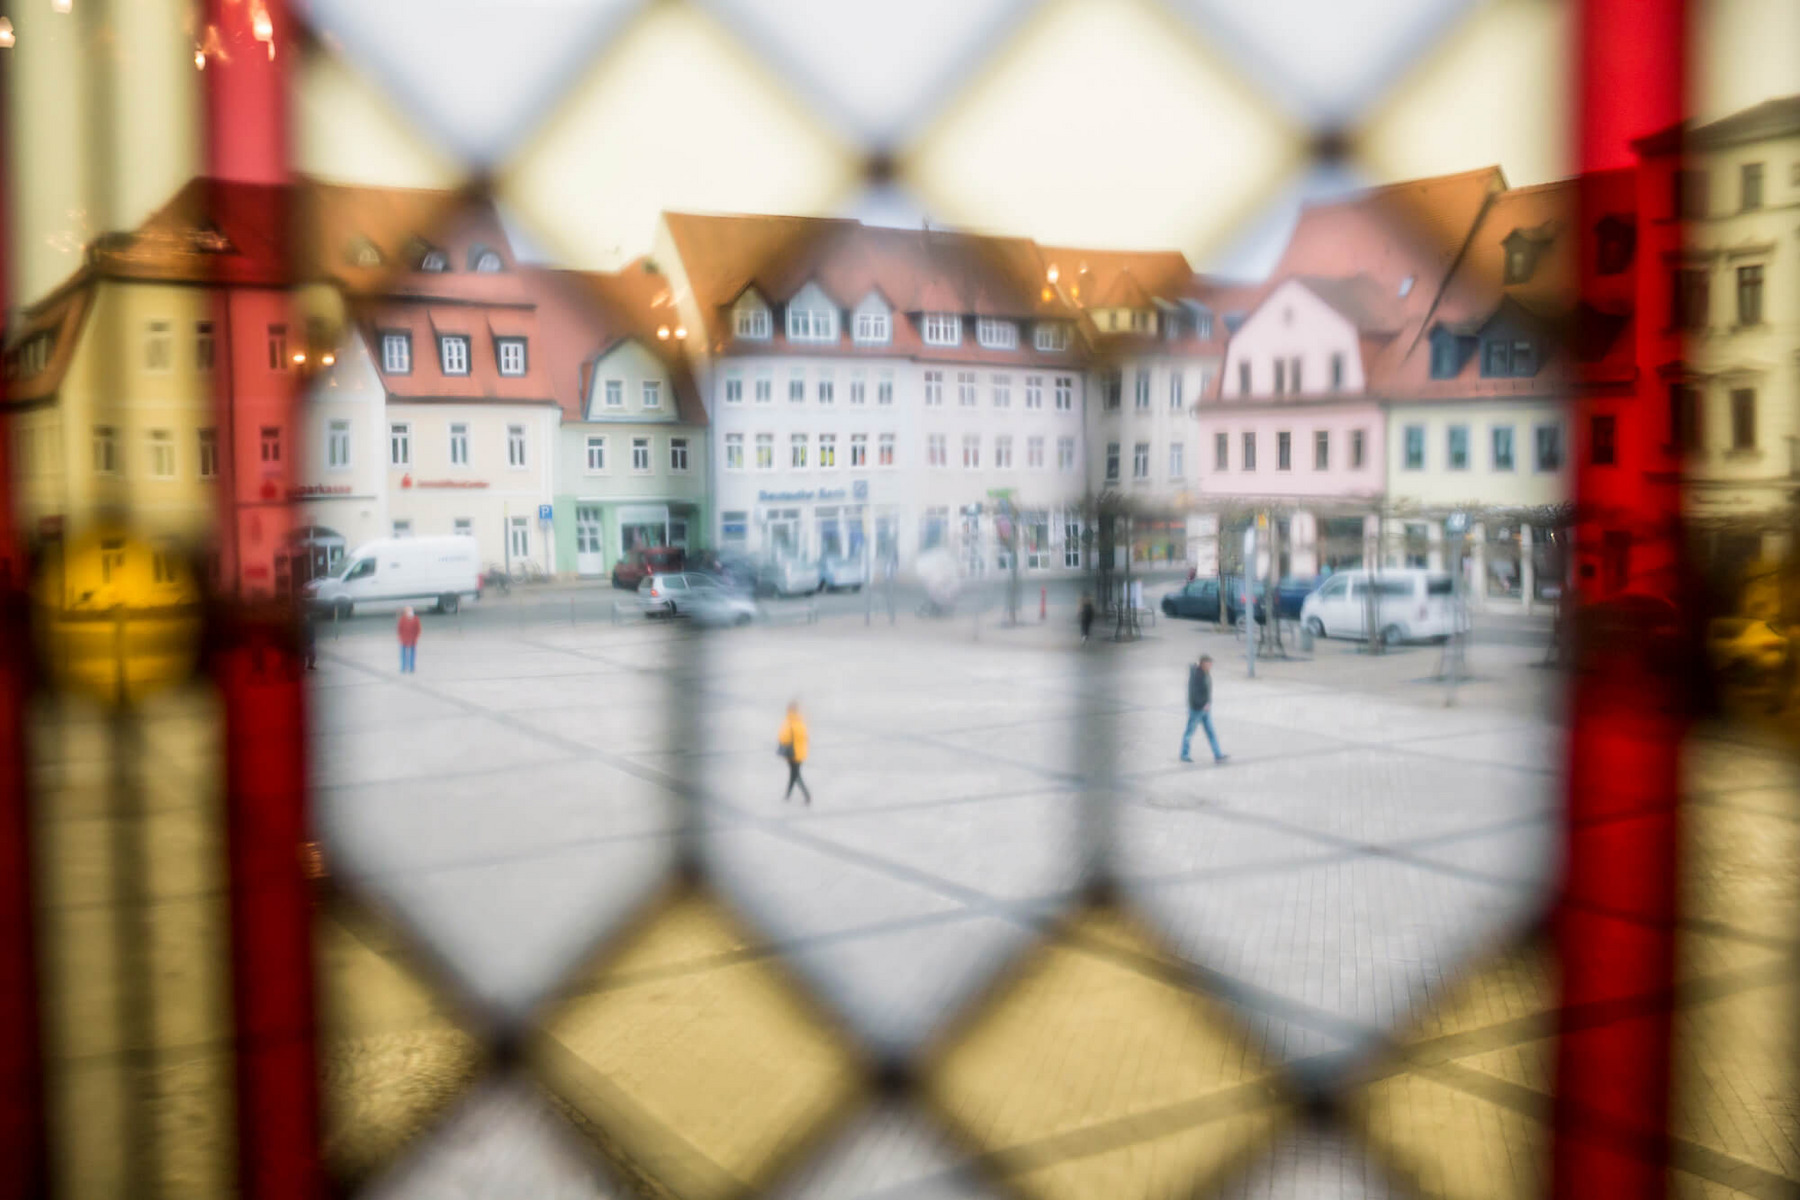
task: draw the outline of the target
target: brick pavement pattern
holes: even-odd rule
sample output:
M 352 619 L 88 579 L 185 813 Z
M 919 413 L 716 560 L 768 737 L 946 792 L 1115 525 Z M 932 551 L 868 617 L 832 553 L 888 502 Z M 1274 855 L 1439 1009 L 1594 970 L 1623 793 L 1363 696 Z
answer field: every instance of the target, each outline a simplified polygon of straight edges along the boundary
M 387 639 L 354 627 L 320 647 L 317 815 L 336 876 L 392 909 L 493 1013 L 547 1020 L 551 1037 L 589 1057 L 611 1098 L 594 1130 L 634 1191 L 703 1194 L 772 1179 L 786 1196 L 984 1196 L 1000 1182 L 1040 1196 L 1183 1194 L 1200 1172 L 1234 1196 L 1385 1195 L 1394 1184 L 1444 1196 L 1534 1195 L 1542 1179 L 1553 987 L 1524 933 L 1545 904 L 1557 865 L 1559 680 L 1529 647 L 1477 646 L 1472 680 L 1446 708 L 1432 647 L 1371 659 L 1327 643 L 1312 661 L 1264 661 L 1247 681 L 1233 639 L 1171 622 L 1134 645 L 1075 648 L 1065 629 L 837 620 L 709 635 L 696 673 L 682 628 L 434 622 L 415 677 L 396 677 Z M 1683 977 L 1698 987 L 1680 1023 L 1687 1074 L 1677 1164 L 1712 1195 L 1755 1194 L 1794 1176 L 1794 1081 L 1766 1051 L 1784 1044 L 1773 1017 L 1794 986 L 1792 871 L 1778 868 L 1796 816 L 1784 766 L 1769 752 L 1697 753 L 1698 852 Z M 845 1024 L 853 1058 L 908 1057 L 921 1084 L 909 1101 L 854 1091 L 828 1049 L 811 1090 L 723 1115 L 680 1088 L 744 1095 L 760 1054 L 806 1041 L 767 990 L 777 964 Z M 624 954 L 664 1002 L 626 1004 L 632 985 L 590 974 L 576 993 L 611 996 L 612 1020 L 575 1032 L 542 1000 L 664 889 L 684 838 L 697 848 L 732 935 L 700 954 L 692 938 L 633 925 Z M 1187 662 L 1203 647 L 1218 659 L 1216 718 L 1231 764 L 1177 764 Z M 799 698 L 812 728 L 812 807 L 783 803 L 773 734 L 787 699 Z M 1206 1031 L 1121 1043 L 1119 1024 L 1168 1022 L 1156 996 L 1208 996 Z M 1124 906 L 1117 918 L 1086 908 L 1084 879 L 1097 844 Z M 1312 1087 L 1340 1096 L 1338 1121 L 1319 1127 L 1293 1103 Z M 815 1155 L 778 1163 L 819 1113 L 830 1134 Z M 1257 1092 L 1254 1105 L 1208 1104 L 1234 1085 Z M 1044 1049 L 1005 1028 L 1059 1032 Z M 551 1082 L 565 1107 L 583 1108 L 566 1079 Z

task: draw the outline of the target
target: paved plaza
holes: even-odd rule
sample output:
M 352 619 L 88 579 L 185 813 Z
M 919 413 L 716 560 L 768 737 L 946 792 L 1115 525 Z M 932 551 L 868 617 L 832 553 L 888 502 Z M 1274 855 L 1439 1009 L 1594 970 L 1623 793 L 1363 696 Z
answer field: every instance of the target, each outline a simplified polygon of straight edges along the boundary
M 1561 741 L 1552 705 L 1561 681 L 1531 645 L 1477 645 L 1453 706 L 1437 674 L 1442 651 L 1423 645 L 1373 659 L 1342 643 L 1322 643 L 1310 659 L 1262 661 L 1248 680 L 1239 640 L 1201 625 L 1163 621 L 1135 643 L 1079 645 L 1066 620 L 1023 626 L 836 614 L 812 624 L 765 624 L 699 636 L 675 624 L 427 619 L 416 675 L 400 677 L 388 619 L 359 619 L 323 636 L 315 692 L 317 817 L 336 876 L 388 903 L 479 1002 L 516 1018 L 532 1009 L 669 880 L 686 828 L 714 886 L 759 943 L 765 940 L 873 1055 L 907 1056 L 923 1045 L 1081 899 L 1084 870 L 1100 859 L 1161 947 L 1196 971 L 1246 1032 L 1244 1054 L 1328 1078 L 1419 1010 L 1441 1003 L 1463 964 L 1513 936 L 1541 907 L 1554 874 Z M 870 1114 L 811 1176 L 881 1165 L 858 1185 L 815 1194 L 869 1194 L 946 1172 L 956 1155 L 904 1112 Z M 1215 715 L 1230 763 L 1178 763 L 1187 664 L 1202 650 L 1216 656 Z M 811 807 L 784 801 L 775 733 L 788 699 L 799 699 L 811 727 Z M 1327 1167 L 1311 1151 L 1288 1172 L 1358 1173 L 1356 1152 Z

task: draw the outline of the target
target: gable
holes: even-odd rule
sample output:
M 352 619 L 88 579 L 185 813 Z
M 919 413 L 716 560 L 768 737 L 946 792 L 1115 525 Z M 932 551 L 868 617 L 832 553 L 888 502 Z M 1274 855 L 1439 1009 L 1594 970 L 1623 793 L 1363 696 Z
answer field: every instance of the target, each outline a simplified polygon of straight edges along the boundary
M 807 282 L 787 303 L 787 309 L 819 312 L 826 311 L 835 312 L 839 306 L 816 282 Z

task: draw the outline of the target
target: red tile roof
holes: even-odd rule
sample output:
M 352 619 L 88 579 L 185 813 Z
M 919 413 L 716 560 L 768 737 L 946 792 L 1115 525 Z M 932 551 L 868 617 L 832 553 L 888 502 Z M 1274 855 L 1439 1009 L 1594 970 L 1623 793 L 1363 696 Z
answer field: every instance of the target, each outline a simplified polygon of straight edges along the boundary
M 708 421 L 687 353 L 687 340 L 675 335 L 682 326 L 667 278 L 642 258 L 615 273 L 534 269 L 545 358 L 552 373 L 551 387 L 567 421 L 584 420 L 583 404 L 595 362 L 627 339 L 635 339 L 661 361 L 669 374 L 679 420 L 692 425 L 704 425 Z
M 706 343 L 719 353 L 728 346 L 733 354 L 783 353 L 789 350 L 779 318 L 768 341 L 753 342 L 732 337 L 730 306 L 749 288 L 777 309 L 811 281 L 843 309 L 851 308 L 876 291 L 896 310 L 891 342 L 881 352 L 960 361 L 1075 365 L 1077 351 L 1046 353 L 1033 350 L 1029 328 L 1021 328 L 1018 350 L 997 351 L 980 348 L 970 327 L 958 348 L 926 347 L 911 316 L 930 311 L 1029 322 L 1037 318 L 1074 319 L 1079 315 L 1046 281 L 1038 246 L 1026 239 L 935 230 L 870 227 L 851 220 L 792 217 L 722 216 L 668 213 L 663 218 L 706 325 Z M 835 344 L 805 343 L 806 354 L 857 353 L 845 328 Z

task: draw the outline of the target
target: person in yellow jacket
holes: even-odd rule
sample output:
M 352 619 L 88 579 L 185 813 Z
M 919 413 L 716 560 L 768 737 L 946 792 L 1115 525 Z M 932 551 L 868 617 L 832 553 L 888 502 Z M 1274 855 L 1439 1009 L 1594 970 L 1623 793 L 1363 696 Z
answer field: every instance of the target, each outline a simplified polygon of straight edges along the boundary
M 808 746 L 808 734 L 806 725 L 800 714 L 797 702 L 790 702 L 785 719 L 779 732 L 778 753 L 789 763 L 789 779 L 784 801 L 790 799 L 794 787 L 798 785 L 802 792 L 805 804 L 811 805 L 810 791 L 801 776 L 801 768 L 807 756 Z

